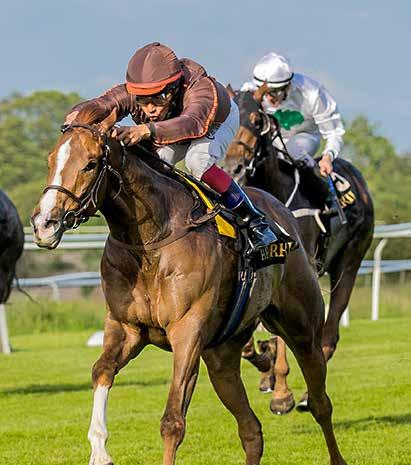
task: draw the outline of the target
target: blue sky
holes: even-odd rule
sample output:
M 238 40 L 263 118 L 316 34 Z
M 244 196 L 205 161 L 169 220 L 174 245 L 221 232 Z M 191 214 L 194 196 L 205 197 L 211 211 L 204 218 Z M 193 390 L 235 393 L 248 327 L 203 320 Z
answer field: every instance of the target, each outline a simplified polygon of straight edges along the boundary
M 2 63 L 0 75 L 0 98 L 17 91 L 25 93 L 40 89 L 58 89 L 64 91 L 76 91 L 88 98 L 97 95 L 115 83 L 123 81 L 128 60 L 137 48 L 153 41 L 161 41 L 172 47 L 180 57 L 190 57 L 204 65 L 209 72 L 224 83 L 231 82 L 237 86 L 250 77 L 255 61 L 270 50 L 287 54 L 298 71 L 320 80 L 335 97 L 344 118 L 351 119 L 359 114 L 364 114 L 379 127 L 379 133 L 389 138 L 400 152 L 411 151 L 411 64 L 409 48 L 411 41 L 411 2 L 394 0 L 390 2 L 377 0 L 332 2 L 328 1 L 292 1 L 192 0 L 68 0 L 64 2 L 57 0 L 1 0 L 0 37 Z

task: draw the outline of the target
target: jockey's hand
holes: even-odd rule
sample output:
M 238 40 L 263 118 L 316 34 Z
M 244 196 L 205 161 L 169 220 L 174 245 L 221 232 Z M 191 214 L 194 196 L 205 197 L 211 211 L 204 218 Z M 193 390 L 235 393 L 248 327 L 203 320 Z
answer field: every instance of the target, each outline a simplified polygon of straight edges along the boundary
M 126 126 L 116 127 L 111 131 L 111 136 L 122 142 L 127 146 L 130 145 L 134 145 L 140 142 L 141 140 L 149 138 L 151 134 L 150 130 L 146 124 L 140 124 L 135 126 Z
M 332 159 L 330 155 L 326 153 L 322 156 L 322 157 L 318 164 L 319 166 L 321 175 L 326 177 L 327 176 L 331 174 L 333 170 Z

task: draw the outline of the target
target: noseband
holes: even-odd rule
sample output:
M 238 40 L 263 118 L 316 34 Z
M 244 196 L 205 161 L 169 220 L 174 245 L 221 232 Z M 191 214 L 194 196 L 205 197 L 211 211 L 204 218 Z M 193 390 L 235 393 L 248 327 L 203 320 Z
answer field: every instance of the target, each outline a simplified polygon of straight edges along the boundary
M 109 158 L 110 154 L 110 148 L 108 142 L 108 137 L 107 133 L 100 133 L 96 127 L 85 124 L 76 123 L 69 125 L 65 125 L 61 127 L 62 134 L 70 130 L 77 128 L 81 128 L 89 130 L 98 139 L 103 136 L 103 143 L 102 147 L 103 155 L 101 158 L 100 170 L 96 179 L 87 193 L 83 197 L 78 197 L 69 190 L 62 186 L 56 185 L 49 185 L 44 189 L 43 194 L 50 190 L 56 190 L 64 194 L 73 200 L 78 204 L 78 209 L 66 211 L 61 220 L 56 221 L 60 226 L 63 232 L 70 229 L 75 229 L 95 215 L 87 212 L 91 206 L 95 209 L 97 208 L 98 194 L 101 185 L 105 175 L 109 172 L 115 175 L 119 182 L 119 188 L 113 198 L 114 199 L 119 195 L 123 187 L 123 180 L 122 175 L 125 165 L 126 153 L 123 147 L 123 150 L 120 173 L 111 166 Z

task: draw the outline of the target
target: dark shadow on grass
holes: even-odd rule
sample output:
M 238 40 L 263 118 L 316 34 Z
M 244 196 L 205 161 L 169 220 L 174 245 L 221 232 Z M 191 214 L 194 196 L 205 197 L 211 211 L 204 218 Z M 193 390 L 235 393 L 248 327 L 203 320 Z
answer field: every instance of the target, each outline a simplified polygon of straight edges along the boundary
M 407 424 L 411 424 L 411 413 L 404 413 L 406 414 L 379 416 L 371 416 L 354 420 L 333 422 L 334 428 L 337 430 L 343 430 L 362 431 L 380 426 L 394 426 Z M 313 427 L 307 426 L 309 427 L 304 426 L 293 428 L 295 433 L 304 434 L 312 434 L 317 428 L 313 423 Z
M 371 416 L 360 419 L 337 422 L 335 424 L 336 429 L 355 429 L 360 428 L 361 430 L 367 427 L 367 425 L 372 426 L 376 426 L 382 424 L 390 426 L 394 426 L 404 424 L 411 424 L 411 413 L 406 413 L 404 414 L 395 415 L 379 416 Z
M 92 385 L 90 381 L 86 383 L 76 384 L 35 384 L 13 389 L 6 389 L 0 390 L 0 396 L 11 395 L 42 394 L 54 394 L 64 392 L 92 391 Z M 113 388 L 118 388 L 130 386 L 147 387 L 159 386 L 168 384 L 170 380 L 164 379 L 153 379 L 155 380 L 141 381 L 125 381 L 114 383 Z

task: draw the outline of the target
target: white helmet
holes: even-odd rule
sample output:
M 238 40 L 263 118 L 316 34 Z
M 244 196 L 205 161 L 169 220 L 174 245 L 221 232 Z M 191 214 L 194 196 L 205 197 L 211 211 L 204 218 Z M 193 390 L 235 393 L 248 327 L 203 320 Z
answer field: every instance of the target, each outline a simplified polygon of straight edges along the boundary
M 291 67 L 289 60 L 285 57 L 274 52 L 271 52 L 258 61 L 253 72 L 253 82 L 259 87 L 266 81 L 269 88 L 276 88 L 283 87 L 290 82 L 294 74 Z

